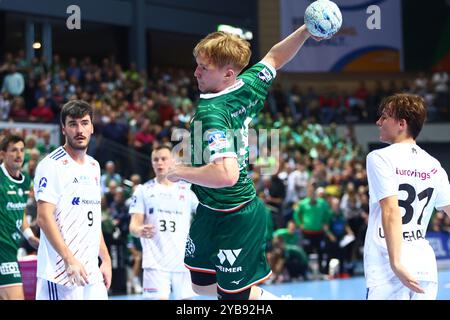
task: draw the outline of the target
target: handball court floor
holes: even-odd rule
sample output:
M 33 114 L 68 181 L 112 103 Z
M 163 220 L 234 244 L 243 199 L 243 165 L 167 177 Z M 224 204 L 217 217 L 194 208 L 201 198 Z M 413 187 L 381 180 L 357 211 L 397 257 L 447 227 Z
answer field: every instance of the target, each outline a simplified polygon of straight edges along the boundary
M 366 292 L 364 277 L 359 276 L 347 279 L 321 280 L 265 285 L 261 286 L 277 296 L 285 295 L 291 295 L 294 300 L 365 300 Z M 439 273 L 439 284 L 437 300 L 450 300 L 450 270 L 441 270 Z M 122 295 L 120 296 L 110 296 L 109 300 L 143 300 L 141 295 Z M 195 300 L 216 300 L 212 297 L 197 296 Z

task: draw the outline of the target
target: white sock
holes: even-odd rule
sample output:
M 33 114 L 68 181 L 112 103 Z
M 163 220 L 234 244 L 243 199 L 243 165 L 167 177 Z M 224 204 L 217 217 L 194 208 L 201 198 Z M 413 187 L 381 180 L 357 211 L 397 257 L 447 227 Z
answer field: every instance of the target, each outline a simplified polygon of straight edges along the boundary
M 263 290 L 262 288 L 258 288 L 262 291 L 261 292 L 260 296 L 258 300 L 281 300 L 280 297 L 276 296 L 275 295 L 271 293 L 266 290 Z

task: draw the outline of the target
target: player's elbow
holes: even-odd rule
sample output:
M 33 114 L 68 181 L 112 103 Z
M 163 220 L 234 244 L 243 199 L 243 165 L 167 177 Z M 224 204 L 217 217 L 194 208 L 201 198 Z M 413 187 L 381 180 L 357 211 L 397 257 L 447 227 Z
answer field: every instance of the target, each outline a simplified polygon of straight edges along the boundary
M 234 168 L 229 168 L 229 170 L 226 170 L 224 173 L 222 181 L 224 185 L 224 187 L 231 187 L 235 185 L 238 181 L 239 177 L 239 171 L 238 167 Z
M 236 158 L 226 158 L 220 162 L 215 164 L 218 170 L 215 172 L 219 173 L 216 178 L 220 181 L 219 183 L 221 188 L 226 187 L 230 187 L 234 186 L 237 182 L 239 178 L 240 173 L 238 164 Z
M 222 180 L 223 184 L 223 187 L 230 187 L 234 186 L 237 182 L 239 177 L 239 175 L 229 175 L 223 178 L 225 179 Z

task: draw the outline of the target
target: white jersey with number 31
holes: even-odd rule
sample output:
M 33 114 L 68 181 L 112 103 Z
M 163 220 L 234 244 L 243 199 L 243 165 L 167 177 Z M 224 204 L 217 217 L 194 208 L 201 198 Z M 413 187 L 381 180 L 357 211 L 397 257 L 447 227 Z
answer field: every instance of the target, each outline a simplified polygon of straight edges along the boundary
M 34 182 L 35 197 L 37 201 L 41 200 L 55 205 L 54 218 L 65 243 L 77 260 L 83 264 L 88 275 L 88 279 L 91 284 L 102 281 L 102 277 L 98 265 L 98 258 L 100 245 L 101 227 L 101 211 L 100 170 L 98 162 L 91 157 L 86 155 L 84 164 L 80 165 L 73 160 L 62 147 L 59 147 L 40 162 L 37 167 Z M 41 232 L 40 244 L 38 251 L 38 257 L 37 276 L 55 283 L 67 286 L 73 286 L 69 283 L 62 257 L 53 249 L 44 232 Z
M 450 204 L 450 187 L 447 175 L 437 160 L 415 144 L 398 143 L 381 149 L 373 151 L 367 156 L 367 170 L 369 186 L 370 206 L 369 220 L 364 249 L 364 261 L 367 287 L 379 285 L 388 281 L 395 276 L 390 266 L 382 222 L 381 210 L 379 201 L 390 196 L 398 196 L 398 202 L 402 217 L 402 235 L 403 239 L 401 260 L 403 264 L 412 275 L 418 280 L 437 282 L 437 271 L 435 253 L 425 237 L 427 228 L 434 209 Z

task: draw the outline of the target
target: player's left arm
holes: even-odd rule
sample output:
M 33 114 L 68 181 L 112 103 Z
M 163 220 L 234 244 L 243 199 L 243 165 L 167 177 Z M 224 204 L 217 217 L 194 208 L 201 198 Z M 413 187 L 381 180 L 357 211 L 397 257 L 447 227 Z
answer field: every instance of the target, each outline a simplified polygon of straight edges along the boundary
M 413 291 L 419 293 L 424 293 L 424 289 L 420 287 L 419 283 L 407 270 L 401 262 L 402 241 L 403 241 L 402 217 L 398 203 L 398 197 L 396 196 L 389 196 L 380 200 L 379 202 L 382 214 L 382 222 L 389 259 L 392 270 L 404 285 Z
M 99 256 L 101 260 L 100 270 L 103 276 L 103 278 L 106 288 L 109 289 L 111 284 L 112 272 L 112 270 L 111 259 L 102 233 L 100 233 L 100 243 Z
M 22 228 L 21 230 L 23 235 L 28 242 L 34 249 L 38 249 L 39 245 L 39 238 L 35 236 L 32 230 L 29 225 L 26 213 L 26 211 L 24 211 L 24 214 L 22 224 Z
M 169 171 L 167 178 L 171 181 L 175 182 L 180 180 L 184 180 L 191 183 L 205 187 L 212 188 L 221 188 L 234 186 L 239 178 L 239 166 L 236 157 L 220 157 L 205 165 L 200 167 L 180 166 L 176 166 Z

